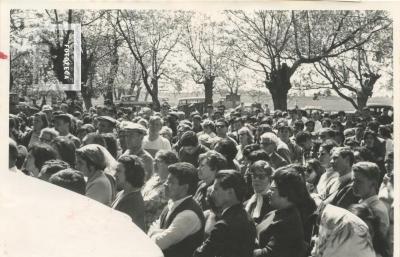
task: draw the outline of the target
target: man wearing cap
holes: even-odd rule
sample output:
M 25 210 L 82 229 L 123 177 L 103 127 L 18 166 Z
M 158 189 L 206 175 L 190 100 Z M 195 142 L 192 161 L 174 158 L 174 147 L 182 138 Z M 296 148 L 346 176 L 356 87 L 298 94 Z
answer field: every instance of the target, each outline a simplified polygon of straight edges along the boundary
M 113 133 L 114 128 L 116 123 L 116 120 L 113 118 L 109 116 L 101 116 L 97 118 L 98 122 L 98 133 L 101 134 L 109 133 Z
M 153 158 L 147 151 L 143 149 L 142 145 L 144 136 L 147 134 L 147 130 L 141 125 L 137 123 L 129 122 L 124 122 L 121 127 L 119 134 L 119 138 L 122 149 L 126 149 L 122 155 L 135 155 L 141 158 L 143 162 L 145 171 L 146 172 L 145 177 L 145 181 L 150 178 L 153 172 Z
M 195 112 L 191 114 L 192 124 L 192 130 L 196 133 L 198 133 L 202 131 L 201 118 L 200 114 L 197 112 Z
M 64 136 L 73 141 L 76 147 L 79 148 L 81 143 L 79 139 L 79 138 L 70 133 L 70 128 L 72 121 L 72 119 L 70 115 L 65 113 L 59 113 L 54 116 L 54 128 L 59 132 L 60 136 Z
M 52 110 L 53 112 L 53 108 L 49 105 L 43 105 L 42 108 L 42 112 L 44 112 L 46 114 L 48 122 L 49 122 L 49 127 L 52 127 L 53 115 Z
M 153 158 L 155 157 L 156 153 L 160 150 L 171 150 L 171 146 L 169 140 L 161 136 L 160 135 L 160 131 L 163 125 L 163 122 L 160 116 L 151 116 L 149 122 L 149 134 L 144 137 L 143 142 L 143 149 L 144 149 L 151 154 Z

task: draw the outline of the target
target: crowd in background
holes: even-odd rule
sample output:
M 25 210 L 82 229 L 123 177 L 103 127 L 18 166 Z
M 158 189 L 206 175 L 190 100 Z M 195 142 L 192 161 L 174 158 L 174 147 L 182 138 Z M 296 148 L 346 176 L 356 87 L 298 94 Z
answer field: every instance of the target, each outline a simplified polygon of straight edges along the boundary
M 317 111 L 305 115 L 298 109 L 273 112 L 259 108 L 247 113 L 240 106 L 229 111 L 222 107 L 207 106 L 205 113 L 194 112 L 187 114 L 173 109 L 165 102 L 158 113 L 147 107 L 137 110 L 99 106 L 83 112 L 70 109 L 66 103 L 58 107 L 46 105 L 31 116 L 21 113 L 9 117 L 9 170 L 14 173 L 27 175 L 59 186 L 83 195 L 124 213 L 160 247 L 166 257 L 203 256 L 318 256 L 387 257 L 393 254 L 393 116 L 386 111 L 373 116 L 367 107 L 352 117 L 344 112 L 333 114 Z

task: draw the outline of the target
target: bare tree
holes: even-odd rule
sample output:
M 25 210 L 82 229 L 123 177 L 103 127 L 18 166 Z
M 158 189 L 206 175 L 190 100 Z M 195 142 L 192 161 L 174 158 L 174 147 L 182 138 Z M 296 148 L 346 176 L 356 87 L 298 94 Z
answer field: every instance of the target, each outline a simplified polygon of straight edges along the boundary
M 236 33 L 236 51 L 255 65 L 251 67 L 255 71 L 264 73 L 265 79 L 264 83 L 273 97 L 274 108 L 283 110 L 287 109 L 287 94 L 292 87 L 291 78 L 296 71 L 301 65 L 314 63 L 326 58 L 336 57 L 346 52 L 361 46 L 370 40 L 373 35 L 387 28 L 391 23 L 385 12 L 379 11 L 258 11 L 251 13 L 240 11 L 227 11 L 228 17 L 235 27 L 232 33 Z

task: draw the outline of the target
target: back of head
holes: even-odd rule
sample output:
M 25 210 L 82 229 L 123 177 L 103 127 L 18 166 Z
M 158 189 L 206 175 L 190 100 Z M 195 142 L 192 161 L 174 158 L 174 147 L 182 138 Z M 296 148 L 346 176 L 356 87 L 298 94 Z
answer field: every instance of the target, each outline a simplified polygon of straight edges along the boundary
M 195 132 L 191 131 L 187 131 L 185 132 L 184 132 L 180 140 L 180 141 L 181 146 L 197 146 L 199 144 L 198 139 L 198 138 Z
M 104 137 L 103 139 L 102 135 L 95 132 L 94 132 L 87 134 L 83 139 L 82 145 L 96 144 L 101 145 L 101 146 L 106 147 L 106 143 Z
M 45 162 L 52 159 L 56 159 L 57 157 L 57 153 L 55 149 L 51 146 L 47 144 L 41 143 L 35 143 L 29 150 L 35 160 L 34 165 L 35 163 L 36 168 L 40 170 Z
M 228 162 L 232 161 L 236 156 L 238 151 L 235 144 L 232 140 L 224 138 L 224 139 L 219 140 L 216 144 L 214 148 L 214 150 L 220 153 L 225 156 Z
M 179 182 L 180 185 L 188 185 L 188 190 L 187 195 L 192 195 L 196 192 L 198 181 L 197 171 L 195 167 L 192 164 L 184 162 L 179 162 L 168 166 L 168 172 L 175 177 L 176 177 Z
M 206 162 L 211 169 L 214 170 L 218 171 L 224 169 L 226 169 L 227 165 L 227 161 L 225 157 L 220 153 L 216 151 L 212 150 L 211 150 L 199 155 L 199 163 L 200 163 L 204 160 L 206 160 Z
M 67 169 L 71 167 L 70 166 L 67 162 L 60 160 L 56 159 L 54 160 L 50 160 L 45 162 L 38 176 L 40 179 L 48 181 L 51 176 L 61 170 Z
M 178 162 L 178 158 L 176 154 L 172 151 L 168 150 L 160 150 L 156 153 L 155 157 L 156 159 L 158 158 L 160 159 L 168 165 L 170 165 Z
M 134 187 L 139 188 L 143 186 L 144 185 L 145 173 L 144 167 L 143 163 L 141 159 L 135 155 L 122 155 L 118 160 L 118 162 L 124 165 L 125 169 L 125 173 L 126 181 Z
M 76 170 L 68 168 L 60 171 L 54 174 L 49 178 L 49 182 L 51 183 L 80 194 L 85 195 L 86 189 L 86 183 L 84 177 L 82 173 Z
M 352 166 L 352 169 L 353 173 L 358 173 L 365 177 L 369 180 L 374 182 L 375 188 L 377 191 L 379 188 L 380 174 L 380 170 L 378 166 L 374 163 L 366 161 L 362 161 L 357 163 Z
M 243 202 L 245 199 L 247 192 L 247 187 L 243 177 L 242 176 L 238 171 L 232 170 L 220 170 L 216 175 L 215 179 L 219 181 L 220 182 L 220 186 L 225 190 L 231 188 L 234 190 L 235 194 L 236 197 L 239 202 Z
M 75 153 L 76 149 L 75 145 L 73 141 L 67 137 L 56 137 L 52 142 L 51 144 L 58 153 L 59 157 L 64 161 L 65 161 L 69 163 L 71 167 L 75 167 Z
M 103 171 L 106 167 L 107 166 L 105 157 L 102 148 L 103 147 L 96 144 L 90 144 L 82 147 L 76 150 L 76 155 L 79 156 L 86 161 L 88 165 L 90 165 L 94 167 L 98 170 L 102 170 Z

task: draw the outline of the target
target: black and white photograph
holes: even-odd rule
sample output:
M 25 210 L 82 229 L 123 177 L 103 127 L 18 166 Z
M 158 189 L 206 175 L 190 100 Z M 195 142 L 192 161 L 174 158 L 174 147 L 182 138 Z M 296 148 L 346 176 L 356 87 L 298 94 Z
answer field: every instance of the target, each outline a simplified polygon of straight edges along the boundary
M 126 256 L 139 257 L 392 257 L 400 254 L 398 241 L 398 189 L 394 187 L 396 124 L 394 103 L 398 85 L 398 36 L 397 3 L 349 3 L 329 1 L 325 6 L 320 3 L 264 1 L 250 4 L 225 2 L 186 3 L 177 1 L 156 1 L 149 4 L 72 3 L 46 4 L 1 4 L 0 62 L 3 72 L 0 107 L 3 141 L 8 132 L 9 149 L 1 152 L 5 169 L 0 174 L 0 256 L 15 257 Z

